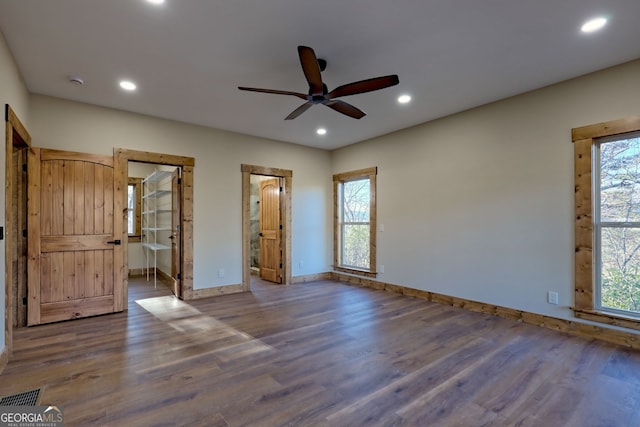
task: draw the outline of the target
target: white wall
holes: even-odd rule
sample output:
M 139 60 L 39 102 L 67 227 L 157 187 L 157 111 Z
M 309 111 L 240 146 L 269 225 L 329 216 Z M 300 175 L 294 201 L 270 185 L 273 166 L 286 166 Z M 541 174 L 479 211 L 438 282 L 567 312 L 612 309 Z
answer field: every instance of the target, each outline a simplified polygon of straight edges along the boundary
M 378 232 L 378 262 L 386 271 L 378 276 L 379 281 L 570 319 L 573 301 L 574 223 L 574 201 L 572 128 L 640 114 L 640 60 L 465 112 L 332 152 L 333 174 L 378 165 L 378 222 L 384 224 L 384 232 Z M 546 290 L 559 291 L 560 306 L 553 306 L 546 303 Z
M 194 157 L 196 161 L 194 172 L 194 289 L 242 283 L 241 163 L 293 170 L 292 209 L 292 228 L 293 276 L 326 272 L 331 268 L 331 182 L 330 153 L 321 150 L 212 129 L 32 94 L 30 100 L 30 129 L 34 146 L 84 152 L 111 154 L 114 147 Z M 304 269 L 298 269 L 298 259 L 304 259 Z M 218 269 L 225 269 L 225 277 L 218 278 Z
M 0 106 L 4 116 L 5 104 L 9 104 L 24 125 L 28 127 L 29 122 L 28 105 L 28 92 L 5 41 L 4 36 L 0 32 Z M 0 278 L 3 284 L 0 294 L 0 353 L 5 347 L 5 323 L 7 314 L 5 308 L 6 287 L 11 285 L 5 282 L 5 246 L 3 241 L 0 245 L 0 259 L 3 260 L 0 264 Z M 5 159 L 5 148 L 6 123 L 3 117 L 0 127 L 2 137 L 2 150 L 0 150 L 0 162 L 4 171 Z M 0 211 L 5 213 L 5 175 L 3 172 L 0 176 Z M 5 227 L 5 218 L 3 213 L 1 223 Z

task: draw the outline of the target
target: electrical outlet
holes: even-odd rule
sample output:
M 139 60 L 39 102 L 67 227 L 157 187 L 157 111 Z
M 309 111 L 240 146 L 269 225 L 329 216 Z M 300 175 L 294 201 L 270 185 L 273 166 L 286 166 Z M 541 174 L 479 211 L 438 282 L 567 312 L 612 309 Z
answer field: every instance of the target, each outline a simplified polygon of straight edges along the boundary
M 224 278 L 225 273 L 224 269 L 219 269 L 218 272 L 218 277 L 220 278 Z
M 379 273 L 384 273 L 384 265 L 380 265 L 379 268 Z
M 558 292 L 550 291 L 548 291 L 547 298 L 548 303 L 551 304 L 557 305 L 559 303 L 558 300 Z
M 299 269 L 302 270 L 304 265 L 304 261 L 300 260 L 299 263 Z

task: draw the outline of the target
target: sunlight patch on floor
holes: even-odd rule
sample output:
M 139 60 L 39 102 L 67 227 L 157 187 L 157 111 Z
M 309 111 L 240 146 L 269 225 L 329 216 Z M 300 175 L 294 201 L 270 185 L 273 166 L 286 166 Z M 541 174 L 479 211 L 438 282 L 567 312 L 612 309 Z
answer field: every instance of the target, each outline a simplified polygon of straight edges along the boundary
M 205 314 L 196 308 L 185 302 L 172 296 L 164 296 L 137 300 L 135 302 L 148 312 L 174 329 L 178 332 L 191 335 L 194 342 L 209 342 L 213 340 L 229 341 L 217 351 L 223 352 L 230 347 L 235 347 L 239 345 L 250 346 L 252 350 L 245 350 L 247 355 L 272 349 L 274 348 L 244 332 L 238 330 L 215 318 Z

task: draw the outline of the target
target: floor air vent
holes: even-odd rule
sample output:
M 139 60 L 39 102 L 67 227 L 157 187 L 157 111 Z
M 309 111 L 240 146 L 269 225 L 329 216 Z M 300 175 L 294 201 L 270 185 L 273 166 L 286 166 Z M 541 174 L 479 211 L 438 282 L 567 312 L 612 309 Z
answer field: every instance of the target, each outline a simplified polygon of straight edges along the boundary
M 40 394 L 41 389 L 36 389 L 29 391 L 20 393 L 8 396 L 4 396 L 0 398 L 0 406 L 37 406 Z

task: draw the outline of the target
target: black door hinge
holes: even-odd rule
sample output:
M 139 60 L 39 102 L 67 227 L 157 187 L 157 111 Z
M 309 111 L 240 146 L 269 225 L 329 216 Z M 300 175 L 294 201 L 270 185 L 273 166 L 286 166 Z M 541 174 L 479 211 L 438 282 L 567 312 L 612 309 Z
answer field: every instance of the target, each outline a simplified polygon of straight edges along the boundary
M 28 234 L 27 229 L 23 229 L 22 232 L 22 234 L 23 238 L 27 238 Z
M 22 170 L 23 172 L 27 172 L 28 168 L 27 170 L 27 165 L 26 163 L 22 165 Z
M 182 273 L 178 273 L 177 276 L 177 280 L 181 280 L 182 279 L 181 274 Z
M 180 179 L 182 178 L 178 178 L 177 181 L 177 182 L 180 186 L 182 180 Z
M 279 191 L 282 192 L 283 192 L 283 187 L 279 187 Z
M 282 230 L 283 228 L 282 224 L 280 224 L 279 229 Z
M 27 305 L 27 297 L 23 297 L 22 302 L 23 305 Z

